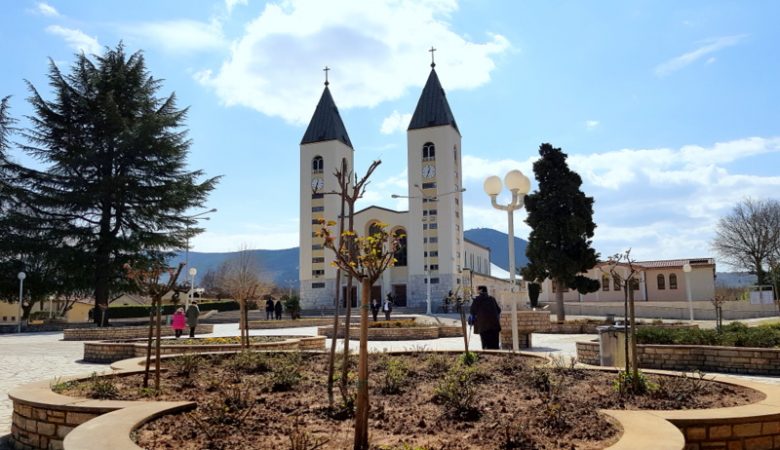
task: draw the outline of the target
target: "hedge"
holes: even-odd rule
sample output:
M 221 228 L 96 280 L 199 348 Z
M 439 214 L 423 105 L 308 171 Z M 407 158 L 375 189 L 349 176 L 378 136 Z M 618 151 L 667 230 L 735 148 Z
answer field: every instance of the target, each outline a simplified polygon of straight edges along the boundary
M 133 318 L 148 317 L 152 306 L 138 305 L 127 305 L 125 306 L 111 306 L 109 309 L 109 319 L 128 318 Z M 239 303 L 233 300 L 223 300 L 225 301 L 205 302 L 199 302 L 198 306 L 201 312 L 213 310 L 220 311 L 230 311 L 239 309 Z M 178 307 L 183 307 L 183 305 L 166 304 L 162 306 L 162 314 L 165 315 L 173 314 Z
M 714 329 L 641 327 L 637 329 L 637 343 L 642 344 L 677 345 L 700 345 L 746 347 L 774 348 L 780 346 L 780 326 L 776 325 L 749 327 L 739 321 L 723 326 L 720 332 Z

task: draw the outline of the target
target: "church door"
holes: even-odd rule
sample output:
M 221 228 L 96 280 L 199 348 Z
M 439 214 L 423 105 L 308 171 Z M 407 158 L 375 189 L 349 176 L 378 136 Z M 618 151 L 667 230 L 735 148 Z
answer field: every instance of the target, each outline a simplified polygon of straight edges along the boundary
M 352 298 L 351 305 L 353 308 L 357 307 L 358 301 L 357 291 L 357 287 L 353 285 L 352 290 Z M 347 290 L 347 286 L 343 286 L 342 289 L 342 307 L 346 307 Z
M 406 284 L 400 284 L 398 285 L 393 285 L 392 288 L 395 306 L 406 307 L 407 305 Z
M 375 299 L 381 303 L 383 299 L 382 294 L 382 287 L 380 286 L 372 286 L 371 289 L 370 301 Z

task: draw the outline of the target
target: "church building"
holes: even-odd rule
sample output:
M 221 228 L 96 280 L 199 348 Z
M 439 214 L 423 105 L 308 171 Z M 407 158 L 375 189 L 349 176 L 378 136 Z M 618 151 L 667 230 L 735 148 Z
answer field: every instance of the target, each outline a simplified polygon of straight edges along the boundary
M 432 62 L 429 76 L 418 101 L 407 131 L 407 154 L 409 211 L 396 211 L 375 205 L 355 212 L 354 229 L 358 235 L 365 236 L 376 222 L 388 224 L 390 232 L 402 237 L 396 265 L 386 271 L 372 288 L 371 297 L 381 301 L 389 292 L 394 297 L 396 306 L 424 309 L 429 299 L 435 312 L 449 291 L 458 292 L 467 281 L 471 269 L 478 268 L 481 273 L 489 275 L 490 250 L 464 239 L 462 190 L 461 134 Z M 338 187 L 334 172 L 346 158 L 348 170 L 353 170 L 354 148 L 326 82 L 324 90 L 300 145 L 300 252 L 299 271 L 301 304 L 304 309 L 330 308 L 334 306 L 337 270 L 330 264 L 334 255 L 315 234 L 319 227 L 319 219 L 338 220 L 340 212 L 340 196 L 323 194 L 336 191 Z M 343 281 L 341 297 L 344 302 L 347 281 Z M 359 298 L 358 282 L 352 298 Z

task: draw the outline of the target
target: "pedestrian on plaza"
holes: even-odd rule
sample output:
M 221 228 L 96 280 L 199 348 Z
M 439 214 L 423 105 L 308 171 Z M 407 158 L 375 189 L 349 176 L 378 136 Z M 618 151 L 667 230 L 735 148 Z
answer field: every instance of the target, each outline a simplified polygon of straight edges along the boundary
M 190 305 L 186 311 L 186 319 L 187 325 L 190 329 L 189 338 L 195 338 L 195 332 L 198 322 L 200 311 L 196 301 L 193 300 Z
M 275 316 L 276 320 L 282 320 L 283 306 L 280 299 L 277 299 L 275 304 L 274 306 Z
M 393 306 L 393 301 L 392 294 L 388 293 L 384 302 L 383 301 L 382 310 L 385 315 L 385 320 L 389 321 L 390 319 L 391 314 Z
M 371 302 L 371 310 L 374 322 L 378 321 L 378 315 L 380 308 L 380 304 L 378 300 L 374 298 Z
M 265 306 L 266 316 L 266 320 L 273 320 L 274 318 L 274 312 L 275 310 L 273 297 L 269 296 L 266 302 L 266 308 Z
M 177 339 L 181 336 L 186 325 L 186 318 L 183 307 L 179 307 L 174 313 L 171 321 L 171 325 L 173 329 L 175 334 L 175 338 Z
M 470 309 L 470 313 L 474 318 L 474 332 L 480 335 L 483 349 L 499 349 L 499 334 L 501 330 L 500 321 L 500 316 L 501 310 L 495 298 L 488 295 L 487 286 L 479 286 L 478 291 L 479 295 L 474 299 Z

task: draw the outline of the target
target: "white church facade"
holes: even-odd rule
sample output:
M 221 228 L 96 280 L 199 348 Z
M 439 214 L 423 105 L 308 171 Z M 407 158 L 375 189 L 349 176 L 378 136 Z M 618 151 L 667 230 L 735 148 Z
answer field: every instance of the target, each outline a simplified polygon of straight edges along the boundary
M 463 221 L 461 135 L 436 72 L 432 63 L 430 73 L 419 99 L 407 131 L 407 155 L 409 211 L 397 211 L 373 205 L 354 214 L 354 229 L 360 235 L 366 235 L 373 224 L 380 222 L 388 225 L 392 233 L 403 236 L 395 267 L 389 268 L 372 288 L 371 298 L 381 299 L 392 293 L 397 307 L 425 308 L 429 295 L 434 311 L 449 291 L 457 292 L 470 279 L 465 275 L 475 268 L 481 273 L 489 275 L 490 257 L 488 249 L 464 239 Z M 353 169 L 354 149 L 326 82 L 324 90 L 300 145 L 300 249 L 299 272 L 301 302 L 304 309 L 331 308 L 335 303 L 337 270 L 331 264 L 333 254 L 316 235 L 320 219 L 338 220 L 340 212 L 340 196 L 324 194 L 338 190 L 334 173 L 345 158 L 349 172 Z M 342 281 L 341 299 L 344 303 L 346 281 Z M 352 298 L 358 298 L 358 282 Z

